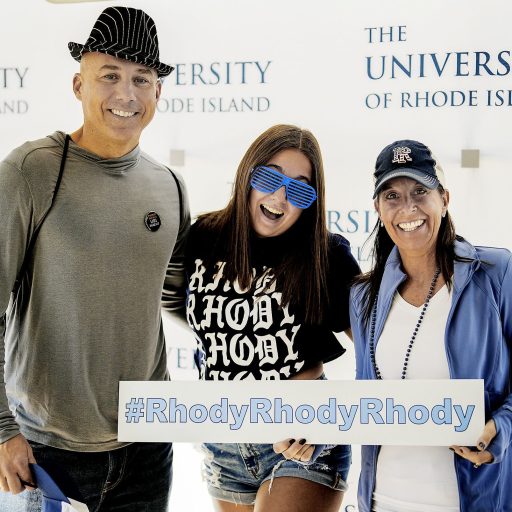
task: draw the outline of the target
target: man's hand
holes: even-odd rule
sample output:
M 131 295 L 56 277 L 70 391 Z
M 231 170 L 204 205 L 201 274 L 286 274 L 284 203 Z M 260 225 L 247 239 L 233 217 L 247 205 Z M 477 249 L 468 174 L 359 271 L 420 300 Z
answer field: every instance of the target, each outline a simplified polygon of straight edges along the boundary
M 30 445 L 22 434 L 19 434 L 0 445 L 0 487 L 2 491 L 17 494 L 27 489 L 31 490 L 36 487 L 33 483 L 33 478 L 28 464 L 36 462 Z

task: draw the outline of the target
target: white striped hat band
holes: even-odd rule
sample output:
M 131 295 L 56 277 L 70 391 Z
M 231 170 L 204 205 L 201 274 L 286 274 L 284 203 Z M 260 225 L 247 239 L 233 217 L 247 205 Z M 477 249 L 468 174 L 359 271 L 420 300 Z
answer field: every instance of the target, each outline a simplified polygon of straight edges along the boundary
M 73 58 L 80 62 L 83 53 L 90 52 L 98 52 L 108 54 L 121 59 L 125 59 L 155 69 L 159 77 L 167 76 L 173 71 L 173 67 L 160 62 L 159 57 L 159 50 L 156 26 L 152 18 L 142 10 L 125 7 L 108 7 L 99 16 L 85 44 L 69 42 L 68 47 Z

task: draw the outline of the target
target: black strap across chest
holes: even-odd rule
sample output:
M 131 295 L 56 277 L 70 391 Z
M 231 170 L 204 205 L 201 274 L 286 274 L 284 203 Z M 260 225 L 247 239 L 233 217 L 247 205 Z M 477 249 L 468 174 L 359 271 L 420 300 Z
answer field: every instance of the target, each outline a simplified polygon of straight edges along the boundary
M 23 276 L 25 273 L 28 262 L 42 225 L 48 214 L 53 206 L 61 183 L 67 156 L 69 144 L 71 137 L 67 134 L 66 134 L 63 151 L 60 163 L 60 167 L 58 177 L 54 189 L 50 205 L 34 230 L 29 241 L 21 267 L 16 279 L 12 293 L 16 296 Z
M 12 292 L 15 298 L 18 291 L 24 274 L 25 274 L 28 263 L 42 225 L 47 217 L 55 202 L 56 197 L 60 187 L 64 171 L 69 145 L 71 138 L 69 134 L 66 134 L 63 150 L 61 158 L 59 172 L 56 183 L 54 188 L 50 205 L 34 230 L 28 243 L 24 258 L 15 282 Z M 177 178 L 173 171 L 168 168 L 176 184 L 179 202 L 180 224 L 181 227 L 183 220 L 183 204 L 181 187 Z

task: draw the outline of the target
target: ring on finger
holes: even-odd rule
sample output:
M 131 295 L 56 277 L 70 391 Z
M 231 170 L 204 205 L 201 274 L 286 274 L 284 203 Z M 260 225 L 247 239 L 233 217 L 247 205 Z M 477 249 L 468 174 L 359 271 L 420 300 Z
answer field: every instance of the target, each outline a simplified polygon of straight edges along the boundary
M 476 470 L 477 469 L 482 465 L 478 463 L 474 463 L 473 466 Z

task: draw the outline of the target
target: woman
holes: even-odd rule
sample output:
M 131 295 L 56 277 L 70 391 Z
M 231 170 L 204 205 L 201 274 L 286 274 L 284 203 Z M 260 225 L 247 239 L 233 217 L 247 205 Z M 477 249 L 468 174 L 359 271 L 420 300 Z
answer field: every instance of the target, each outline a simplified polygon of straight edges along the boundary
M 319 145 L 311 132 L 289 125 L 277 125 L 264 132 L 250 146 L 239 165 L 231 199 L 224 209 L 201 216 L 191 228 L 187 258 L 189 285 L 187 317 L 199 343 L 203 377 L 208 380 L 275 379 L 323 379 L 323 363 L 341 356 L 344 350 L 332 333 L 349 329 L 348 305 L 349 283 L 358 272 L 358 266 L 351 254 L 348 242 L 342 236 L 329 234 L 326 230 L 323 165 Z M 276 444 L 280 453 L 275 453 L 271 445 L 241 444 L 205 444 L 205 473 L 209 490 L 218 511 L 339 511 L 350 462 L 350 446 L 339 446 L 323 451 L 315 462 L 307 466 L 302 463 L 312 458 L 314 448 L 304 438 Z
M 374 199 L 379 221 L 375 229 L 374 268 L 360 278 L 351 293 L 351 321 L 356 349 L 357 378 L 362 379 L 485 379 L 486 426 L 474 448 L 460 446 L 432 447 L 363 446 L 359 492 L 360 511 L 460 511 L 483 512 L 512 510 L 512 454 L 508 447 L 512 437 L 512 408 L 510 354 L 512 335 L 512 269 L 510 252 L 504 249 L 475 247 L 456 234 L 448 210 L 449 201 L 442 170 L 428 147 L 416 141 L 402 140 L 386 146 L 376 161 Z

